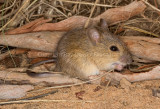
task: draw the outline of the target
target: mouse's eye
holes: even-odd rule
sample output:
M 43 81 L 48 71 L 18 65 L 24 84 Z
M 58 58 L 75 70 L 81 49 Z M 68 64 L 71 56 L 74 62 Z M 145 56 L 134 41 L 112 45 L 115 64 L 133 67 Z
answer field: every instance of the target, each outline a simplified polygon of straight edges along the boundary
M 119 49 L 115 46 L 111 46 L 110 49 L 112 51 L 119 51 Z

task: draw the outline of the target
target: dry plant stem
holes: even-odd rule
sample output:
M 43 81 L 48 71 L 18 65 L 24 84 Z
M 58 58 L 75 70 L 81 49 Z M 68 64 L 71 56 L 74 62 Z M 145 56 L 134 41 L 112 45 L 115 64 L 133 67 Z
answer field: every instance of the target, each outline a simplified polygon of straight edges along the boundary
M 86 101 L 82 100 L 84 101 L 80 100 L 52 100 L 45 99 L 41 100 L 24 100 L 12 101 L 0 102 L 0 105 L 9 104 L 23 103 L 33 103 L 44 102 L 48 102 L 46 103 L 51 102 L 62 102 L 60 103 L 64 102 L 68 102 L 67 103 L 69 102 L 70 103 L 74 102 L 73 103 L 77 102 L 75 103 L 83 103 L 81 102 L 90 103 L 97 103 L 97 100 L 84 100 Z M 104 103 L 107 102 L 103 100 L 103 101 L 98 100 L 98 102 Z
M 54 9 L 59 13 L 63 15 L 64 17 L 68 18 L 68 16 L 66 15 L 58 9 L 53 6 L 41 1 L 41 3 L 42 3 Z
M 13 12 L 12 10 L 12 13 L 9 13 L 4 15 L 0 17 L 0 20 L 6 19 L 7 17 L 11 16 L 17 12 L 17 10 L 16 8 Z
M 10 56 L 11 55 L 15 55 L 22 54 L 28 51 L 27 49 L 14 49 L 7 52 L 2 54 L 0 54 L 0 60 L 6 59 L 5 58 Z
M 29 1 L 30 3 L 30 0 L 26 0 L 22 6 L 14 16 L 11 20 L 9 20 L 1 29 L 0 27 L 0 31 L 1 31 L 10 23 L 14 20 L 19 13 L 23 10 L 26 5 L 26 3 L 27 5 Z
M 29 5 L 30 4 L 30 0 L 28 0 L 26 3 L 26 0 L 23 0 L 22 4 L 23 8 L 22 9 L 19 13 L 7 26 L 9 27 L 13 27 L 17 26 L 20 22 L 20 21 L 24 19 L 24 14 L 23 16 L 24 12 L 28 11 L 26 9 Z
M 43 10 L 43 5 L 39 5 L 38 7 L 37 14 L 41 14 L 42 8 Z M 45 0 L 39 0 L 38 3 L 38 4 L 42 4 L 40 2 Z
M 53 18 L 51 17 L 53 14 L 54 10 L 55 9 L 51 7 L 49 9 L 48 7 L 47 13 L 46 11 L 45 15 L 47 18 Z M 51 1 L 51 6 L 55 6 L 54 7 L 57 5 L 56 2 L 57 1 Z M 39 15 L 42 9 L 43 4 L 42 6 L 41 4 L 41 6 L 39 6 L 38 13 L 39 11 Z
M 142 1 L 135 1 L 130 4 L 129 5 L 117 8 L 115 8 L 109 9 L 100 15 L 92 19 L 90 23 L 97 23 L 100 19 L 101 18 L 105 19 L 110 25 L 113 24 L 123 21 L 127 20 L 131 17 L 141 13 L 146 7 Z M 57 23 L 46 23 L 35 28 L 33 31 L 42 31 L 47 30 L 52 31 L 56 30 L 65 31 L 72 30 L 70 29 L 84 27 L 85 24 L 88 18 L 87 17 L 79 16 L 74 16 L 72 17 L 71 17 L 65 20 L 61 21 Z
M 145 0 L 141 0 L 153 9 L 159 12 L 160 12 L 160 10 L 149 3 Z
M 79 1 L 81 2 L 77 1 L 73 1 L 65 0 L 56 0 L 59 1 L 66 2 L 66 3 L 79 4 L 90 5 L 94 5 L 94 3 L 86 2 Z M 107 7 L 118 7 L 116 6 L 108 5 L 104 4 L 96 4 L 96 6 Z
M 154 4 L 157 9 L 158 7 L 157 0 L 154 0 Z
M 6 71 L 11 72 L 24 72 L 29 68 L 21 67 L 19 68 L 9 68 L 5 69 L 5 73 Z
M 27 7 L 25 11 L 29 9 L 32 5 L 36 3 L 38 0 L 31 0 L 34 2 L 30 2 L 32 3 Z
M 136 27 L 128 26 L 124 26 L 124 28 L 126 28 L 134 30 L 139 32 L 143 32 L 143 33 L 151 35 L 157 37 L 159 37 L 159 35 L 155 34 L 152 32 L 147 31 Z
M 96 0 L 94 5 L 92 9 L 89 17 L 86 22 L 84 26 L 84 28 L 87 28 L 89 24 L 89 22 L 95 9 L 96 5 L 97 4 L 99 0 Z
M 14 1 L 11 6 L 5 8 L 1 10 L 0 11 L 1 12 L 5 10 L 7 10 L 13 7 L 16 2 L 16 0 L 14 0 Z

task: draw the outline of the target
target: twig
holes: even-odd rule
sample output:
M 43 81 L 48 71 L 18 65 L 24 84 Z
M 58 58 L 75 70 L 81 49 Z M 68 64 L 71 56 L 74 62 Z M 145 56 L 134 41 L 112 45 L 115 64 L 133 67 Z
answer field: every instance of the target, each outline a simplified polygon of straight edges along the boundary
M 155 7 L 158 8 L 157 0 L 154 0 Z
M 16 10 L 14 10 L 10 13 L 7 14 L 0 17 L 0 20 L 6 19 L 7 17 L 11 16 L 17 12 L 17 8 Z
M 0 11 L 1 12 L 10 8 L 13 7 L 16 1 L 17 0 L 14 0 L 14 1 L 11 6 L 5 8 L 1 10 Z
M 43 94 L 31 97 L 29 97 L 21 100 L 31 100 L 41 98 L 55 93 L 59 91 L 57 90 L 56 90 Z
M 36 102 L 74 102 L 75 104 L 75 102 L 79 103 L 83 102 L 90 103 L 105 102 L 104 100 L 100 101 L 99 99 L 99 101 L 95 100 L 82 100 L 84 101 L 80 100 L 47 100 L 43 99 L 45 100 L 24 100 L 14 101 L 4 102 L 0 102 L 0 105 L 10 104 L 21 103 L 26 103 L 33 102 L 31 103 Z
M 159 12 L 160 12 L 160 10 L 146 1 L 147 0 L 141 0 L 148 5 L 153 9 Z
M 99 0 L 96 0 L 94 5 L 91 11 L 90 15 L 85 24 L 84 28 L 86 28 L 88 25 L 94 11 L 97 3 L 98 3 Z
M 58 12 L 60 13 L 67 18 L 69 17 L 66 15 L 58 9 L 53 6 L 41 1 L 41 3 L 42 3 L 54 9 Z
M 58 0 L 56 1 L 60 1 L 68 3 L 80 4 L 89 5 L 95 5 L 95 3 L 92 3 L 80 1 L 81 2 L 75 1 L 70 1 L 62 0 Z M 103 4 L 96 4 L 96 6 L 107 7 L 117 7 L 119 6 L 115 6 Z
M 145 30 L 135 27 L 128 26 L 124 26 L 124 28 L 132 29 L 133 30 L 145 33 L 146 34 L 152 35 L 156 37 L 160 37 L 160 36 L 151 32 L 149 32 Z
M 1 29 L 0 27 L 0 31 L 1 31 L 11 22 L 12 22 L 21 11 L 22 9 L 23 11 L 23 9 L 26 5 L 26 3 L 27 5 L 30 0 L 26 0 L 25 2 L 15 15 L 14 15 L 12 19 L 7 22 Z
M 25 10 L 25 11 L 29 9 L 32 5 L 38 1 L 39 0 L 34 0 Z

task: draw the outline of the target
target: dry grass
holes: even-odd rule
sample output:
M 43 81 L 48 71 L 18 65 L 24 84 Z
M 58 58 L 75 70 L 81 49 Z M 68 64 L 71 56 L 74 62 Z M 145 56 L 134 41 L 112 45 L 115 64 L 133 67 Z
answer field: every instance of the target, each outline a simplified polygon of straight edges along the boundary
M 0 15 L 1 13 L 0 22 L 0 31 L 6 31 L 9 29 L 15 28 L 26 24 L 31 21 L 32 21 L 41 17 L 51 18 L 53 22 L 57 22 L 65 19 L 72 16 L 77 15 L 92 17 L 99 15 L 107 9 L 126 5 L 132 2 L 134 0 L 128 0 L 124 1 L 120 0 L 96 0 L 96 4 L 94 0 L 81 1 L 61 0 L 52 1 L 44 0 L 23 0 L 25 1 L 19 0 L 8 0 L 1 4 L 0 7 Z M 112 27 L 113 31 L 117 30 L 117 25 L 125 25 L 125 28 L 130 29 L 132 29 L 139 32 L 144 33 L 145 36 L 147 34 L 155 36 L 159 36 L 159 28 L 160 22 L 159 13 L 160 11 L 157 6 L 158 6 L 156 0 L 155 1 L 150 3 L 144 0 L 143 0 L 148 6 L 148 7 L 145 12 L 138 16 L 120 24 L 118 24 Z M 141 27 L 140 25 L 139 27 L 139 23 L 146 24 L 151 28 L 145 27 Z M 122 35 L 125 35 L 126 31 L 123 31 Z M 133 21 L 133 20 L 137 20 L 138 21 L 134 22 Z M 135 29 L 135 28 L 139 28 L 140 29 Z M 134 25 L 137 24 L 138 24 L 138 25 Z
M 7 30 L 11 28 L 15 28 L 19 26 L 21 26 L 27 23 L 43 16 L 47 18 L 52 18 L 54 23 L 65 19 L 71 16 L 77 15 L 88 16 L 90 15 L 92 8 L 92 6 L 95 4 L 95 7 L 94 11 L 92 12 L 94 17 L 95 16 L 98 15 L 108 8 L 115 7 L 119 6 L 123 4 L 124 5 L 128 4 L 132 1 L 127 0 L 129 1 L 124 3 L 120 0 L 112 0 L 109 2 L 97 0 L 97 1 L 96 5 L 93 0 L 81 1 L 72 1 L 66 0 L 68 1 L 60 0 L 50 2 L 46 0 L 33 0 L 35 1 L 29 0 L 22 1 L 20 0 L 9 0 L 11 1 L 6 1 L 5 3 L 1 5 L 1 10 L 0 10 L 2 18 L 1 16 L 0 21 L 0 29 L 2 32 L 2 29 Z

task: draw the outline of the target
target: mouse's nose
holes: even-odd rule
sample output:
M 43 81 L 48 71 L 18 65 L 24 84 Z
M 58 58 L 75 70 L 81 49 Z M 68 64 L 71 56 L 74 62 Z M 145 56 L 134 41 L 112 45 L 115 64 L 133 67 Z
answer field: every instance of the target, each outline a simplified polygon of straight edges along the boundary
M 133 60 L 132 59 L 131 55 L 128 53 L 126 54 L 121 56 L 120 58 L 120 62 L 122 62 L 127 64 L 131 64 Z
M 117 63 L 113 63 L 112 65 L 115 70 L 121 71 L 126 65 L 126 64 L 119 62 L 115 62 Z

